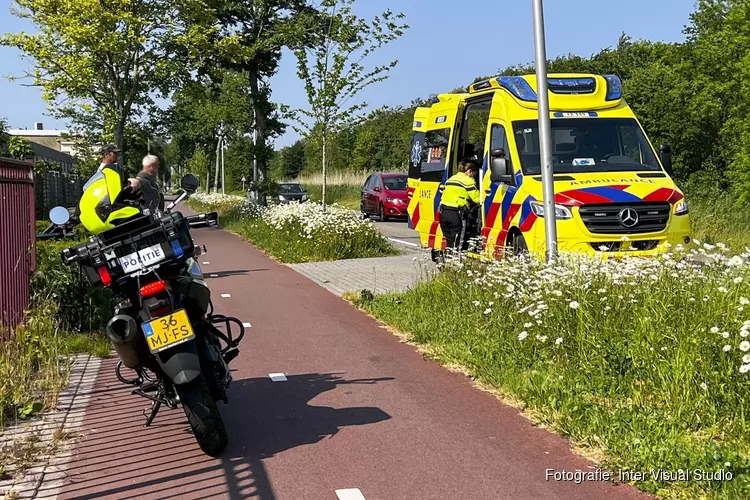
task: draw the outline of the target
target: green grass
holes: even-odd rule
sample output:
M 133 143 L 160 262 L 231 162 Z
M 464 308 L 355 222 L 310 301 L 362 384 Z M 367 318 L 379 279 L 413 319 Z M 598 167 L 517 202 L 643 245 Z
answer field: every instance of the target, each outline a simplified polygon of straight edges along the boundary
M 0 341 L 0 428 L 8 419 L 25 418 L 54 406 L 58 392 L 67 385 L 69 372 L 69 356 L 81 353 L 89 353 L 102 357 L 109 353 L 109 343 L 101 332 L 110 312 L 107 292 L 90 287 L 77 267 L 65 267 L 60 258 L 61 249 L 77 242 L 76 241 L 40 241 L 37 245 L 37 269 L 32 277 L 32 305 L 26 316 L 24 324 L 2 333 L 7 340 Z
M 331 204 L 335 203 L 347 208 L 354 210 L 359 210 L 361 201 L 361 185 L 353 185 L 340 184 L 336 185 L 327 185 L 326 193 L 327 203 Z M 322 198 L 322 184 L 302 184 L 307 191 L 312 201 L 321 202 Z
M 221 226 L 237 234 L 281 262 L 294 263 L 388 256 L 399 254 L 370 222 L 359 220 L 357 216 L 348 211 L 331 208 L 324 215 L 319 204 L 308 203 L 297 205 L 278 205 L 260 209 L 244 205 L 241 199 L 203 202 L 200 196 L 189 199 L 190 206 L 198 211 L 219 211 Z
M 687 194 L 694 237 L 710 243 L 722 242 L 731 248 L 738 250 L 743 250 L 750 245 L 750 206 L 737 203 L 734 198 L 727 193 L 721 192 L 701 192 L 697 190 Z
M 750 282 L 749 267 L 691 269 L 669 264 L 607 264 L 563 265 L 550 271 L 540 264 L 505 261 L 486 267 L 472 262 L 461 269 L 447 269 L 435 280 L 406 293 L 377 296 L 366 294 L 354 303 L 405 334 L 443 365 L 460 365 L 481 382 L 516 402 L 533 418 L 578 444 L 612 470 L 693 469 L 732 471 L 733 482 L 676 482 L 645 480 L 637 484 L 641 489 L 671 498 L 750 498 L 750 409 L 750 373 L 740 373 L 744 322 L 750 318 Z

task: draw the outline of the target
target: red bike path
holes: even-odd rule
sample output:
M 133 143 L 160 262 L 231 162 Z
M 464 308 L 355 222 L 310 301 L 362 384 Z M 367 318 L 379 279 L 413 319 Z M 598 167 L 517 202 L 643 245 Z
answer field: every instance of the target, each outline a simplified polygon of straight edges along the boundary
M 231 442 L 220 459 L 203 456 L 189 431 L 182 409 L 162 409 L 151 428 L 144 428 L 142 411 L 149 404 L 115 379 L 115 358 L 103 361 L 86 414 L 77 450 L 68 468 L 68 477 L 59 499 L 294 499 L 386 500 L 449 499 L 618 499 L 647 498 L 631 486 L 597 481 L 582 482 L 546 480 L 547 469 L 593 471 L 594 464 L 572 453 L 566 440 L 532 425 L 512 408 L 472 386 L 471 380 L 433 363 L 346 302 L 224 230 L 214 228 L 193 230 L 196 241 L 210 250 L 198 259 L 210 285 L 216 311 L 249 322 L 239 357 L 232 362 L 234 382 L 229 390 L 229 405 L 221 407 Z M 272 381 L 268 374 L 285 373 L 286 381 Z

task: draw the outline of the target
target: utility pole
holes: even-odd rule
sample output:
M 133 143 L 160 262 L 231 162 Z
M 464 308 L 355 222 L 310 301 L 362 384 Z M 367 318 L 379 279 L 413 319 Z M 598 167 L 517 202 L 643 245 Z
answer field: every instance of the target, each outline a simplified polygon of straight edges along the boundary
M 548 89 L 546 49 L 543 8 L 543 0 L 533 0 L 533 16 L 535 48 L 538 112 L 540 153 L 542 176 L 546 245 L 546 258 L 549 263 L 557 257 L 557 240 L 555 202 L 554 181 L 552 157 L 552 144 Z
M 224 136 L 222 136 L 221 141 L 221 164 L 222 186 L 222 194 L 225 194 L 225 177 L 224 158 L 226 143 L 225 145 L 225 140 Z

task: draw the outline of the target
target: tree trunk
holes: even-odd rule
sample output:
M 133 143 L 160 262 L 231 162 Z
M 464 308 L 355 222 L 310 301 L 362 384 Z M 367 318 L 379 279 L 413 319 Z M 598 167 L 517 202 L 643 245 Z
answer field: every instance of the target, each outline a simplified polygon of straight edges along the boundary
M 260 78 L 258 70 L 256 66 L 250 66 L 248 73 L 248 78 L 251 90 L 251 94 L 253 101 L 253 111 L 255 122 L 255 132 L 254 153 L 257 164 L 257 174 L 256 185 L 263 182 L 267 177 L 267 166 L 264 152 L 265 146 L 265 141 L 266 121 L 268 110 L 268 106 L 267 97 L 261 93 L 259 88 L 260 82 Z M 256 187 L 258 204 L 264 207 L 267 203 L 265 192 L 258 192 Z
M 323 212 L 327 211 L 326 210 L 326 196 L 327 162 L 327 131 L 324 125 L 322 136 L 322 198 Z
M 124 177 L 125 171 L 124 148 L 124 141 L 125 117 L 121 117 L 117 122 L 114 127 L 113 133 L 114 137 L 114 144 L 117 148 L 121 150 L 117 158 L 117 163 L 122 170 Z
M 220 152 L 221 140 L 220 137 L 217 143 L 216 154 L 215 172 L 214 185 L 214 192 L 218 194 L 219 175 L 220 161 Z

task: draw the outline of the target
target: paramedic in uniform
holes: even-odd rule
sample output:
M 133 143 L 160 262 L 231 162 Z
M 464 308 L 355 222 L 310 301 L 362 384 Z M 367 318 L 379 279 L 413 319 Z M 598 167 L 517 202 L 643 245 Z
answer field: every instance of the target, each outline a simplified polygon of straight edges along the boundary
M 462 231 L 466 231 L 469 215 L 469 210 L 480 203 L 480 196 L 475 179 L 479 169 L 477 163 L 473 161 L 462 161 L 459 165 L 459 172 L 447 180 L 441 200 L 439 221 L 442 232 L 447 242 L 447 248 L 454 249 L 458 246 Z M 464 238 L 464 245 L 467 243 Z

